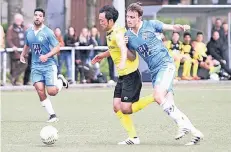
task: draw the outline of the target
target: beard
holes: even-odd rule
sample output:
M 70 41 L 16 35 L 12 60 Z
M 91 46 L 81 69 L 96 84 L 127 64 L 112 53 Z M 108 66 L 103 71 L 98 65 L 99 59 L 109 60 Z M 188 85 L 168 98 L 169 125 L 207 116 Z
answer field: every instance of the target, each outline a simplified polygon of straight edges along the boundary
M 41 26 L 42 24 L 42 22 L 36 21 L 34 21 L 34 25 L 37 26 Z

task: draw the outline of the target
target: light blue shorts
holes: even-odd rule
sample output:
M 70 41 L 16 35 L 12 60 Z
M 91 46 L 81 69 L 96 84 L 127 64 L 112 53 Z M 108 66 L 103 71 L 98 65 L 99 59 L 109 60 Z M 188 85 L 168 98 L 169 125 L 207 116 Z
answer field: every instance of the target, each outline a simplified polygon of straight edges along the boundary
M 43 68 L 32 68 L 31 73 L 31 80 L 32 78 L 33 85 L 37 82 L 42 82 L 47 86 L 55 86 L 55 85 L 57 81 L 57 66 L 55 65 L 49 65 L 51 66 L 47 66 Z
M 155 70 L 157 69 L 151 71 L 151 76 L 153 87 L 157 86 L 157 85 L 159 86 L 168 92 L 170 91 L 174 91 L 172 90 L 173 88 L 173 82 L 175 75 L 176 67 L 175 69 L 175 64 L 173 63 L 166 63 L 158 67 L 158 70 Z

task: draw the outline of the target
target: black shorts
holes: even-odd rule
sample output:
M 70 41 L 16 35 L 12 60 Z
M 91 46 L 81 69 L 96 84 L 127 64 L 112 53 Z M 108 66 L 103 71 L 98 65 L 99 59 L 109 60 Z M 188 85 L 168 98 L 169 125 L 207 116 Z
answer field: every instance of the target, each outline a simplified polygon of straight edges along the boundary
M 121 98 L 121 101 L 124 102 L 133 102 L 131 103 L 138 101 L 140 96 L 140 93 L 142 86 L 141 78 L 139 70 L 136 71 L 124 76 L 120 76 L 118 80 L 117 84 L 114 91 L 114 98 Z

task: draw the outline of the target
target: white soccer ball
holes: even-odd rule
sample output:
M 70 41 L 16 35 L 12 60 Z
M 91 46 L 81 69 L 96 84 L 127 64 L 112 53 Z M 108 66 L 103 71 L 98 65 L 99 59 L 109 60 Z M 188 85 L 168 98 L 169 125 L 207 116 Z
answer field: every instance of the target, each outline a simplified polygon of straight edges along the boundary
M 47 145 L 51 145 L 55 143 L 58 139 L 58 131 L 55 127 L 51 126 L 45 126 L 45 128 L 44 126 L 40 132 L 40 136 L 43 143 Z

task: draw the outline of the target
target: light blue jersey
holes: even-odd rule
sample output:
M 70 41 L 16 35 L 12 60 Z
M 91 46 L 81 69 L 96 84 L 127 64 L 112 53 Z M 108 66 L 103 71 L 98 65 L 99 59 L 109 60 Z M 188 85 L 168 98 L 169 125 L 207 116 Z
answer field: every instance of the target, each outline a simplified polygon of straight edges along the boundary
M 34 28 L 32 27 L 27 30 L 25 34 L 25 44 L 30 47 L 32 54 L 32 59 L 31 64 L 32 62 L 31 71 L 31 76 L 33 84 L 37 82 L 44 82 L 46 86 L 54 86 L 57 80 L 57 63 L 54 57 L 51 57 L 45 62 L 44 63 L 40 61 L 39 57 L 48 53 L 52 50 L 52 48 L 56 47 L 59 43 L 56 38 L 52 30 L 47 27 L 48 26 L 43 25 L 38 31 L 34 31 Z
M 167 84 L 165 84 L 166 89 L 172 89 L 170 88 L 172 80 L 174 76 L 175 69 L 174 62 L 167 49 L 164 45 L 164 44 L 157 34 L 157 33 L 161 33 L 163 30 L 163 23 L 159 21 L 155 20 L 151 20 L 149 21 L 143 21 L 142 25 L 139 30 L 137 34 L 130 30 L 127 31 L 126 34 L 129 38 L 128 45 L 127 45 L 129 50 L 133 50 L 137 51 L 147 64 L 150 70 L 152 79 L 153 85 L 154 86 L 161 83 L 166 74 L 168 74 L 170 78 L 171 82 Z M 171 73 L 166 73 L 166 71 L 170 72 Z M 171 76 L 172 74 L 173 72 L 173 76 Z
M 36 32 L 39 32 L 35 34 L 34 28 L 32 27 L 27 30 L 25 34 L 25 44 L 30 47 L 30 48 L 32 52 L 32 68 L 40 68 L 40 67 L 44 68 L 44 66 L 56 65 L 56 61 L 54 57 L 50 57 L 47 62 L 42 63 L 39 58 L 41 56 L 39 55 L 44 55 L 50 52 L 52 48 L 53 48 L 59 44 L 52 30 L 47 27 L 48 26 L 43 25 L 39 31 Z

